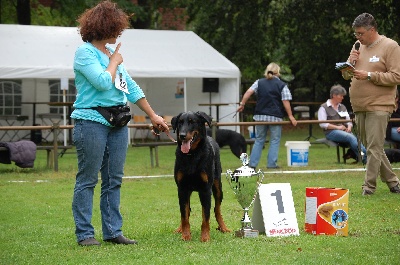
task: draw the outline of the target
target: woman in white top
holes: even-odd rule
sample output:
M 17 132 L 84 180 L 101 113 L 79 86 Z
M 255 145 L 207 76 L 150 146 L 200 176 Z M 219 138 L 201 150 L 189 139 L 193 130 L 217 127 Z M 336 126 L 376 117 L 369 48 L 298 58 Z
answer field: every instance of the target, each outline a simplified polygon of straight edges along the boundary
M 343 120 L 343 122 L 327 123 L 319 123 L 320 127 L 324 130 L 325 135 L 327 139 L 339 143 L 348 144 L 355 154 L 358 154 L 358 141 L 356 137 L 352 132 L 352 124 L 346 107 L 341 103 L 344 97 L 347 93 L 345 89 L 340 85 L 333 85 L 330 91 L 330 99 L 319 107 L 318 116 L 319 120 Z M 366 151 L 365 147 L 361 143 L 361 150 L 362 158 L 364 165 L 366 162 Z

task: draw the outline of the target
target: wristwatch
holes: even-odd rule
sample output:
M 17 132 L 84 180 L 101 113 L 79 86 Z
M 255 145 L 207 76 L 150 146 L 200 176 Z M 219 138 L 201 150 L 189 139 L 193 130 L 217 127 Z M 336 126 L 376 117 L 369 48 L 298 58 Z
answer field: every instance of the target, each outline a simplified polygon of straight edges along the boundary
M 368 72 L 367 80 L 371 80 L 371 72 Z

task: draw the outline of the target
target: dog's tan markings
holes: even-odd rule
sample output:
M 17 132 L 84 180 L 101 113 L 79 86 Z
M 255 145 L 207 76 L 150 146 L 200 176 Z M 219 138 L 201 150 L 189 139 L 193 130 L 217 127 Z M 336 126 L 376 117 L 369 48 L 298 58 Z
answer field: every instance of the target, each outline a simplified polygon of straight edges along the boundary
M 176 177 L 177 182 L 180 183 L 184 175 L 182 171 L 178 171 Z
M 205 210 L 203 206 L 202 208 L 202 215 L 203 219 L 201 227 L 201 241 L 204 242 L 208 242 L 210 239 L 210 232 L 209 219 L 207 220 L 205 216 Z
M 208 182 L 208 176 L 205 172 L 201 172 L 200 175 L 202 181 L 206 183 Z
M 228 232 L 232 232 L 231 231 L 225 224 L 221 213 L 221 201 L 216 200 L 215 203 L 214 214 L 215 212 L 215 217 L 219 226 L 217 229 L 224 233 Z M 222 197 L 222 190 L 218 180 L 214 180 L 214 185 L 216 189 L 215 190 L 217 199 Z
M 199 145 L 200 139 L 198 138 L 193 142 L 191 144 L 191 150 L 194 150 L 198 148 L 198 143 Z M 191 137 L 195 136 L 194 135 L 194 132 L 193 135 Z
M 190 208 L 188 202 L 185 206 L 185 216 L 181 218 L 181 224 L 182 236 L 182 240 L 186 241 L 191 240 L 190 224 L 189 222 Z
M 182 233 L 182 225 L 180 225 L 175 231 L 175 233 Z

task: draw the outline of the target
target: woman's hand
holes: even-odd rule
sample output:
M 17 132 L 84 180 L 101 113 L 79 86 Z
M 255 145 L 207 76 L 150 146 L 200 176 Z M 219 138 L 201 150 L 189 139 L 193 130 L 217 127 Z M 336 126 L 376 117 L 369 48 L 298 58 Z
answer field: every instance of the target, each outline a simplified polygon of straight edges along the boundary
M 352 132 L 352 128 L 353 127 L 350 126 L 346 127 L 345 131 L 348 133 L 351 133 Z
M 119 51 L 121 44 L 122 43 L 118 43 L 118 44 L 114 52 L 111 56 L 110 59 L 110 64 L 111 62 L 117 64 L 115 65 L 119 65 L 123 62 L 123 58 L 122 56 L 119 52 Z
M 154 128 L 156 128 L 156 130 L 163 132 L 169 132 L 169 128 L 166 121 L 160 116 L 156 114 L 154 116 L 150 117 L 151 122 Z M 153 133 L 157 134 L 158 133 L 153 130 Z
M 296 126 L 297 125 L 297 121 L 292 114 L 290 117 L 289 115 L 289 118 L 293 126 Z

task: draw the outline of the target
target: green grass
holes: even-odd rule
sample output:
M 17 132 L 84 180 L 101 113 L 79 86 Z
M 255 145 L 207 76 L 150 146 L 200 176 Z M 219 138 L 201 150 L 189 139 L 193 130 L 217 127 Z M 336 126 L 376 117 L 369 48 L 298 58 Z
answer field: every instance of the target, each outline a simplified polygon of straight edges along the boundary
M 102 243 L 101 247 L 79 247 L 75 241 L 74 226 L 71 211 L 71 202 L 76 171 L 76 156 L 70 151 L 59 160 L 59 173 L 46 169 L 45 152 L 38 151 L 34 169 L 21 169 L 13 165 L 0 164 L 0 264 L 271 264 L 400 264 L 400 195 L 391 194 L 385 184 L 378 182 L 378 188 L 375 194 L 369 197 L 360 196 L 364 172 L 352 171 L 324 173 L 312 173 L 278 174 L 265 170 L 264 183 L 291 183 L 300 236 L 280 237 L 268 237 L 261 235 L 257 238 L 235 238 L 233 233 L 223 234 L 215 230 L 217 226 L 215 219 L 211 219 L 211 242 L 200 243 L 201 208 L 196 193 L 192 197 L 192 211 L 191 218 L 192 240 L 184 243 L 174 231 L 178 227 L 180 219 L 176 187 L 172 177 L 175 147 L 160 147 L 160 168 L 150 169 L 149 148 L 129 148 L 125 171 L 125 176 L 164 176 L 155 178 L 124 179 L 122 190 L 121 209 L 124 219 L 123 234 L 140 241 L 138 246 L 124 246 Z M 349 237 L 311 235 L 304 232 L 305 188 L 311 186 L 340 187 L 350 189 L 349 206 Z M 285 142 L 289 140 L 304 140 L 308 133 L 306 129 L 298 130 L 285 130 L 281 144 L 279 163 L 283 170 L 342 169 L 363 168 L 358 164 L 336 164 L 336 150 L 322 145 L 311 145 L 309 152 L 309 166 L 295 168 L 287 167 Z M 225 221 L 231 230 L 239 229 L 242 212 L 223 174 L 224 196 L 222 210 Z M 232 155 L 229 149 L 224 148 L 221 152 L 223 171 L 240 167 L 240 161 Z M 97 239 L 102 240 L 99 208 L 99 184 L 96 188 L 93 221 Z M 263 153 L 261 167 L 265 169 L 267 149 Z

